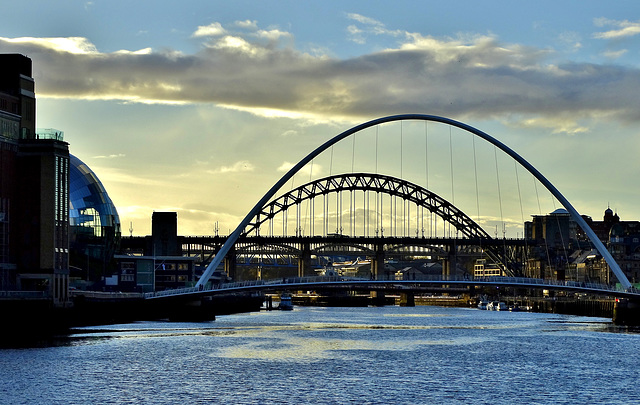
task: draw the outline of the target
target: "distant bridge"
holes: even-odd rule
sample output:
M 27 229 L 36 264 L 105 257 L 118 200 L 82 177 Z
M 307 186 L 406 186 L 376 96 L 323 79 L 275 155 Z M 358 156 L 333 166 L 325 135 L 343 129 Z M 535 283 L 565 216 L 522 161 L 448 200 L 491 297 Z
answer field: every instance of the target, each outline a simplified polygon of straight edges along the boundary
M 634 288 L 626 289 L 609 285 L 594 283 L 585 283 L 570 281 L 547 280 L 534 278 L 514 277 L 458 277 L 424 276 L 414 280 L 370 280 L 354 278 L 336 277 L 300 277 L 269 280 L 259 280 L 219 284 L 145 293 L 144 298 L 150 300 L 160 299 L 170 297 L 199 297 L 235 293 L 291 291 L 321 289 L 330 289 L 351 291 L 356 290 L 406 292 L 418 292 L 426 287 L 458 286 L 463 287 L 508 287 L 513 288 L 563 291 L 621 298 L 640 299 L 640 291 Z

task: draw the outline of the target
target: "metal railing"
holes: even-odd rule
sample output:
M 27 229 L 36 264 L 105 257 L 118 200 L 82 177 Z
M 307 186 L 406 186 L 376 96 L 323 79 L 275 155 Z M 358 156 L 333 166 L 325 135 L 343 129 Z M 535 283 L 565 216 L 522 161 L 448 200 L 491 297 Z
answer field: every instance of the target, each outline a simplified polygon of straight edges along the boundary
M 547 286 L 551 288 L 561 287 L 566 289 L 634 294 L 640 294 L 639 290 L 633 287 L 626 290 L 618 286 L 587 282 L 565 281 L 520 277 L 493 276 L 483 277 L 459 276 L 444 277 L 433 275 L 416 275 L 416 278 L 399 280 L 391 278 L 387 279 L 375 279 L 351 277 L 327 276 L 294 277 L 268 280 L 260 280 L 215 284 L 198 287 L 190 287 L 145 293 L 143 298 L 154 298 L 188 294 L 203 293 L 214 291 L 227 291 L 249 289 L 262 286 L 266 289 L 270 287 L 293 285 L 344 284 L 374 285 L 385 284 L 402 284 L 423 283 L 444 284 L 448 283 L 466 285 L 481 284 L 515 286 L 532 286 L 538 288 Z
M 28 299 L 47 298 L 51 295 L 44 291 L 0 291 L 0 298 L 12 298 L 19 299 L 23 298 Z

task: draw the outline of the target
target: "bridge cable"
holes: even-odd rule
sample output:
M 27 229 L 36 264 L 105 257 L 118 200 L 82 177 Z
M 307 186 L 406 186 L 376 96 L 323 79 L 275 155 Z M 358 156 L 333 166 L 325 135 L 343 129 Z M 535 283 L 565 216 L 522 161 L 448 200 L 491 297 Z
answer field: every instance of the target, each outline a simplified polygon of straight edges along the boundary
M 564 255 L 565 263 L 565 270 L 569 270 L 569 261 L 568 256 L 567 249 L 565 245 L 563 233 L 561 230 L 562 229 L 560 226 L 559 215 L 555 215 L 558 228 L 560 231 L 560 237 Z M 554 212 L 555 210 L 555 202 L 554 204 Z M 567 275 L 565 272 L 565 280 Z M 576 280 L 577 282 L 577 278 L 576 276 Z
M 536 196 L 539 212 L 539 216 L 542 217 L 542 213 L 539 195 L 537 186 L 537 182 L 535 178 L 535 176 L 533 179 Z M 543 238 L 545 245 L 545 251 L 547 258 L 547 263 L 550 269 L 551 267 L 551 263 L 549 251 L 548 242 L 546 237 Z M 542 276 L 543 276 L 544 279 L 544 273 Z
M 499 204 L 500 212 L 500 220 L 502 225 L 503 235 L 503 265 L 506 269 L 506 231 L 504 219 L 503 214 L 503 209 L 502 205 L 501 192 L 499 172 L 497 153 L 497 148 L 494 144 L 494 155 L 496 171 L 497 187 Z M 496 230 L 496 238 L 497 236 L 497 228 Z
M 378 235 L 378 230 L 383 231 L 380 229 L 382 221 L 382 213 L 380 210 L 382 205 L 380 200 L 380 207 L 378 205 L 379 197 L 381 198 L 379 190 L 377 191 L 375 196 L 376 200 L 375 204 L 376 214 L 376 226 L 375 230 L 376 238 Z M 375 174 L 378 174 L 378 145 L 379 129 L 379 125 L 376 125 L 375 140 Z M 378 214 L 380 211 L 380 224 L 378 221 Z
M 309 220 L 309 231 L 311 232 L 310 236 L 314 236 L 312 234 L 313 230 L 312 221 L 313 210 L 311 206 L 312 202 L 314 199 L 312 198 L 310 199 L 304 199 L 308 201 L 306 201 L 305 215 Z M 310 184 L 312 180 L 312 176 L 314 159 L 312 159 L 310 163 L 309 180 Z M 304 225 L 302 230 L 306 230 L 307 223 L 306 219 L 303 223 Z
M 477 162 L 476 149 L 475 140 L 476 136 L 473 134 L 471 134 L 472 138 L 473 149 L 474 159 L 474 166 L 475 184 L 476 200 L 477 218 L 476 222 L 480 222 L 480 213 L 479 196 L 478 177 Z
M 564 243 L 562 232 L 560 232 L 561 242 L 566 263 L 568 264 L 568 257 Z M 551 197 L 554 213 L 556 210 L 556 201 L 555 199 L 552 195 Z M 556 220 L 558 228 L 559 230 L 560 228 L 559 221 L 559 217 L 560 216 L 556 215 Z M 564 266 L 567 267 L 569 267 L 568 266 Z
M 403 179 L 403 123 L 404 122 L 400 121 L 400 141 L 401 139 L 400 146 L 400 178 Z
M 354 173 L 355 155 L 356 143 L 356 139 L 357 133 L 354 133 L 352 136 L 353 139 L 352 144 L 352 158 L 351 173 Z
M 523 205 L 522 201 L 520 185 L 519 179 L 518 166 L 517 162 L 514 159 L 514 164 L 516 179 L 518 194 L 519 201 L 521 214 L 521 221 L 524 227 L 524 221 L 525 223 Z M 526 236 L 524 233 L 524 228 L 523 229 L 523 237 L 525 245 L 525 255 L 524 259 L 528 261 L 528 249 Z
M 455 205 L 454 182 L 454 171 L 453 156 L 452 135 L 452 126 L 449 126 L 449 140 L 450 162 L 450 167 L 451 187 L 452 205 Z
M 429 191 L 429 168 L 428 147 L 428 140 L 429 136 L 428 131 L 428 121 L 424 121 L 425 123 L 425 173 L 426 181 L 425 188 Z M 433 214 L 431 210 L 429 210 L 429 236 L 431 237 L 433 236 L 432 223 L 432 216 Z M 424 219 L 423 221 L 423 234 L 424 232 Z
M 332 174 L 332 172 L 333 158 L 334 146 L 331 146 L 330 161 L 330 165 L 329 176 L 333 175 Z
M 450 167 L 451 189 L 451 202 L 455 207 L 454 178 L 453 150 L 452 141 L 452 127 L 453 126 L 449 125 L 449 141 L 450 163 Z M 448 224 L 449 230 L 449 237 L 451 237 L 451 227 L 452 225 L 450 220 Z M 458 231 L 456 227 L 456 236 Z
M 501 191 L 499 173 L 497 154 L 497 147 L 494 146 L 494 155 L 496 172 L 497 186 L 500 214 L 500 219 L 503 225 L 504 225 L 503 214 L 502 202 L 501 197 Z
M 479 193 L 478 178 L 477 161 L 477 157 L 475 140 L 476 136 L 471 132 L 473 150 L 474 160 L 474 175 L 475 181 L 476 203 L 477 218 L 476 222 L 480 223 L 480 216 Z M 482 247 L 482 239 L 480 239 L 480 250 L 483 255 L 484 251 Z

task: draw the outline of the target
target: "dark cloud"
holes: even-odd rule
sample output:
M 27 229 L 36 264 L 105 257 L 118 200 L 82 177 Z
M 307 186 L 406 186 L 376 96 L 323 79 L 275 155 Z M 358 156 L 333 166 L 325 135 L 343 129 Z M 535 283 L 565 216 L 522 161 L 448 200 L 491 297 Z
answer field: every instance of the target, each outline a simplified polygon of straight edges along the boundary
M 637 90 L 640 86 L 640 70 L 634 67 L 580 63 L 551 64 L 548 60 L 549 50 L 502 44 L 494 38 L 483 37 L 465 41 L 414 37 L 402 47 L 344 60 L 302 53 L 291 47 L 281 47 L 274 41 L 263 43 L 232 36 L 214 37 L 198 54 L 186 55 L 170 50 L 100 54 L 86 39 L 74 39 L 80 47 L 69 52 L 63 43 L 40 39 L 13 40 L 0 37 L 0 52 L 19 52 L 33 58 L 38 95 L 52 97 L 120 99 L 147 102 L 211 103 L 242 108 L 263 108 L 330 117 L 334 115 L 360 117 L 380 116 L 396 113 L 423 112 L 453 116 L 502 117 L 514 113 L 542 117 L 573 116 L 577 118 L 606 115 L 634 121 L 640 118 L 637 111 Z

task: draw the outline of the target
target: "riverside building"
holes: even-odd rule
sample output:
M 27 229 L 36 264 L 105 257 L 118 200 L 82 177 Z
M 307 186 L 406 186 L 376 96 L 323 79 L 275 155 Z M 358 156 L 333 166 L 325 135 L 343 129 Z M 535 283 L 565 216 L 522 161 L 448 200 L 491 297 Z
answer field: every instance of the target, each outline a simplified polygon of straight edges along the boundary
M 32 76 L 32 63 L 30 58 L 17 54 L 0 54 L 0 265 L 0 291 L 4 297 L 42 297 L 52 300 L 55 306 L 66 306 L 69 301 L 68 293 L 69 281 L 69 150 L 61 131 L 49 130 L 38 133 L 36 129 L 36 114 L 35 82 Z

